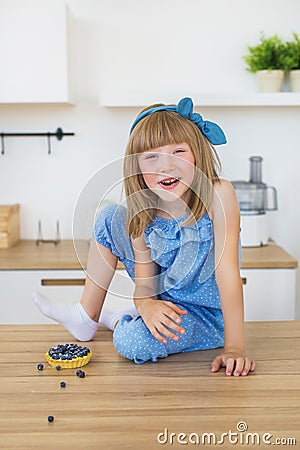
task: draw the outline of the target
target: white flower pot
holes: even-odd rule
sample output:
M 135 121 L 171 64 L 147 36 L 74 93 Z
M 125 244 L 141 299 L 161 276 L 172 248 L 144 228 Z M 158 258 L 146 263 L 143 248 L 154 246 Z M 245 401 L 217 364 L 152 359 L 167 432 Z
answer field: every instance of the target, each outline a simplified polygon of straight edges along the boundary
M 258 86 L 259 93 L 260 92 L 279 92 L 281 89 L 283 83 L 284 75 L 284 71 L 282 70 L 262 70 L 257 72 Z
M 292 92 L 300 92 L 300 70 L 291 70 L 289 74 L 290 79 L 290 83 Z

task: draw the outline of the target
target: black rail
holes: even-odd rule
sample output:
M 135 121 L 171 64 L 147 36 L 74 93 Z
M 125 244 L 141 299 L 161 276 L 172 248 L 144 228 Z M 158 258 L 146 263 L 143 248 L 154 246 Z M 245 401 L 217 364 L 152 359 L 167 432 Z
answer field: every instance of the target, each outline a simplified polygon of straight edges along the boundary
M 43 136 L 47 138 L 48 148 L 48 154 L 51 154 L 51 142 L 50 138 L 55 136 L 58 140 L 62 140 L 64 136 L 73 136 L 76 134 L 72 132 L 65 132 L 60 128 L 56 128 L 58 129 L 54 132 L 2 132 L 0 133 L 1 141 L 1 154 L 4 155 L 5 151 L 4 138 L 9 137 L 43 137 Z

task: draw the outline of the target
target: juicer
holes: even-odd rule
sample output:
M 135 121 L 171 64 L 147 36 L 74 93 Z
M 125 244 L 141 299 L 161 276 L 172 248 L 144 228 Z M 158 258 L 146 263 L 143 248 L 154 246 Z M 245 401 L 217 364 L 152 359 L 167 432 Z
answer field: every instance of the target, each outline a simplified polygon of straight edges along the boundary
M 240 180 L 231 182 L 234 188 L 236 193 L 240 208 L 241 218 L 241 242 L 243 247 L 253 247 L 266 245 L 269 237 L 268 230 L 266 212 L 273 211 L 278 209 L 277 196 L 277 191 L 273 186 L 269 186 L 262 181 L 262 164 L 263 158 L 260 156 L 250 156 L 250 177 L 249 181 L 244 181 Z

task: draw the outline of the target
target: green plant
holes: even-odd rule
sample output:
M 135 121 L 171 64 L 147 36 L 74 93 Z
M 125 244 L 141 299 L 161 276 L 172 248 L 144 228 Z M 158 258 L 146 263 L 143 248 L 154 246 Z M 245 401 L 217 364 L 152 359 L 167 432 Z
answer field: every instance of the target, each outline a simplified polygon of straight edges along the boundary
M 260 39 L 259 44 L 255 46 L 248 46 L 249 54 L 243 57 L 247 65 L 247 71 L 254 73 L 260 70 L 269 70 L 282 69 L 280 60 L 280 56 L 283 51 L 284 45 L 283 41 L 276 35 L 266 38 L 262 32 Z
M 293 36 L 294 37 L 293 41 L 289 41 L 285 43 L 283 50 L 279 58 L 280 62 L 280 64 L 283 70 L 288 71 L 298 69 L 300 69 L 300 37 L 294 31 Z

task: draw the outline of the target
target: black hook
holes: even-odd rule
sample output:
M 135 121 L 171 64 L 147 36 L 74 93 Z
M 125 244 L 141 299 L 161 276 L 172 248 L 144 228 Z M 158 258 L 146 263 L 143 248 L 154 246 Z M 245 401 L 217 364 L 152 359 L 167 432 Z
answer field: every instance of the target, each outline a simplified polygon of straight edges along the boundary
M 48 149 L 48 153 L 50 156 L 51 152 L 51 145 L 50 134 L 48 131 L 47 135 Z
M 4 135 L 5 134 L 1 133 L 1 153 L 3 156 L 5 152 L 4 139 Z

